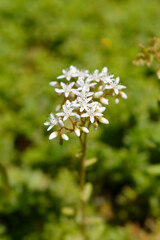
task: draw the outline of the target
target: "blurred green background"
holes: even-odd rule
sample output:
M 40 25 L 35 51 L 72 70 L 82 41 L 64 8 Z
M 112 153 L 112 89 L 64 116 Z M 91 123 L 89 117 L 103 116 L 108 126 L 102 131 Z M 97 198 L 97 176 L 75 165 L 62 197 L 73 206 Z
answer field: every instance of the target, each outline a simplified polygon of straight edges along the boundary
M 98 162 L 87 170 L 87 180 L 94 183 L 93 193 L 86 212 L 93 219 L 87 230 L 91 240 L 115 240 L 158 239 L 160 228 L 160 128 L 159 87 L 160 83 L 155 74 L 156 65 L 149 69 L 145 67 L 135 67 L 132 63 L 139 51 L 138 43 L 148 44 L 149 37 L 158 37 L 160 18 L 159 12 L 160 4 L 159 0 L 102 0 L 98 1 L 94 0 L 77 1 L 43 0 L 36 1 L 26 0 L 6 0 L 0 2 L 0 131 L 1 135 L 0 144 L 0 240 L 80 240 L 79 228 L 74 216 L 66 216 L 61 213 L 62 208 L 72 206 L 76 211 L 78 207 L 79 195 L 79 181 L 78 177 L 79 165 L 79 159 L 75 156 L 79 151 L 79 143 L 77 138 L 72 136 L 69 142 L 60 147 L 57 140 L 49 141 L 46 129 L 43 125 L 51 111 L 54 111 L 58 98 L 48 83 L 55 80 L 63 68 L 67 68 L 71 65 L 92 71 L 97 68 L 101 70 L 106 65 L 111 73 L 120 76 L 122 84 L 127 85 L 128 100 L 123 100 L 117 105 L 113 102 L 107 107 L 106 116 L 110 123 L 107 127 L 101 125 L 97 131 L 91 131 L 89 136 L 87 157 L 98 157 Z M 104 220 L 99 223 L 99 217 Z

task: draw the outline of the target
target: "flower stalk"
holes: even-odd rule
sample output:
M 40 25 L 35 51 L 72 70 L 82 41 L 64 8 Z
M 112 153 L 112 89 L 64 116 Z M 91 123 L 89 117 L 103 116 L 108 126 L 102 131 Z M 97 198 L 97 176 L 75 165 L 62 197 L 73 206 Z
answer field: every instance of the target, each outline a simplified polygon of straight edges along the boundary
M 68 134 L 73 133 L 80 139 L 82 153 L 81 157 L 80 170 L 80 197 L 81 205 L 80 209 L 81 217 L 81 234 L 83 240 L 88 240 L 87 233 L 86 206 L 87 199 L 85 195 L 86 186 L 86 152 L 87 136 L 89 133 L 90 124 L 96 131 L 98 128 L 98 124 L 101 123 L 105 124 L 109 124 L 109 122 L 104 116 L 104 112 L 107 108 L 103 105 L 109 105 L 109 97 L 115 98 L 115 103 L 119 103 L 120 98 L 126 99 L 127 96 L 122 90 L 126 88 L 125 86 L 120 84 L 120 78 L 109 74 L 107 67 L 104 67 L 100 73 L 97 69 L 91 74 L 87 69 L 82 71 L 71 65 L 68 70 L 63 70 L 61 75 L 56 78 L 61 82 L 56 81 L 50 82 L 50 86 L 54 88 L 56 94 L 62 97 L 61 103 L 56 108 L 56 114 L 50 113 L 49 120 L 44 123 L 47 127 L 47 131 L 49 131 L 53 128 L 57 128 L 49 136 L 49 141 L 59 136 L 59 142 L 62 146 L 63 142 L 69 140 Z M 61 79 L 65 79 L 64 83 Z
M 87 133 L 84 133 L 84 139 L 80 138 L 82 151 L 81 163 L 80 178 L 80 186 L 81 202 L 81 232 L 84 240 L 87 240 L 86 229 L 86 203 L 83 197 L 82 198 L 84 191 L 85 184 L 86 178 L 85 163 L 86 147 Z

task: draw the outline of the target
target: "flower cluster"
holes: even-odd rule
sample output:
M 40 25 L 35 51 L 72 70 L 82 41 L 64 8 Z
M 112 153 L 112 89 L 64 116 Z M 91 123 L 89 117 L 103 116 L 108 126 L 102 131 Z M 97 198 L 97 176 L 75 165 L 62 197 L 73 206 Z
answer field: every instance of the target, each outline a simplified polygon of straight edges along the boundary
M 104 67 L 101 72 L 95 70 L 92 75 L 87 69 L 82 71 L 73 66 L 70 66 L 69 69 L 61 71 L 64 73 L 56 78 L 59 79 L 65 79 L 65 81 L 53 81 L 49 83 L 55 90 L 55 94 L 62 96 L 62 103 L 56 107 L 56 114 L 50 113 L 50 119 L 43 124 L 48 126 L 48 131 L 57 125 L 57 130 L 52 132 L 49 137 L 50 140 L 60 135 L 60 143 L 62 144 L 64 140 L 69 140 L 69 136 L 65 133 L 70 133 L 74 132 L 80 138 L 82 133 L 89 133 L 89 128 L 92 123 L 94 129 L 98 129 L 98 123 L 100 122 L 106 124 L 110 123 L 107 119 L 103 117 L 103 114 L 106 109 L 104 105 L 108 105 L 110 96 L 114 98 L 116 103 L 118 103 L 120 98 L 127 99 L 127 96 L 122 90 L 126 88 L 125 86 L 121 85 L 119 77 L 114 78 L 114 75 L 109 75 L 107 67 Z
M 149 67 L 153 65 L 155 60 L 155 62 L 157 61 L 158 68 L 156 73 L 159 80 L 160 78 L 160 38 L 151 38 L 149 42 L 151 43 L 147 46 L 142 45 L 144 44 L 139 44 L 139 45 L 141 49 L 136 58 L 132 63 L 138 66 L 143 65 L 147 65 Z

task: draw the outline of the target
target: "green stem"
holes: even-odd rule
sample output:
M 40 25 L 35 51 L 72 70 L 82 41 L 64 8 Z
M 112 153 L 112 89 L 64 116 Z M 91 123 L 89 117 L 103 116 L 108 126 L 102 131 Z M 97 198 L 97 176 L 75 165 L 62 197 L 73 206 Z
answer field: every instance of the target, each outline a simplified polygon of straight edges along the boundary
M 86 147 L 86 143 L 87 135 L 88 134 L 84 133 L 84 139 L 80 138 L 82 150 L 81 166 L 80 179 L 80 186 L 81 196 L 83 195 L 85 184 L 86 177 L 85 166 L 85 161 Z M 83 238 L 83 240 L 87 240 L 86 229 L 86 204 L 82 197 L 81 198 L 81 231 Z

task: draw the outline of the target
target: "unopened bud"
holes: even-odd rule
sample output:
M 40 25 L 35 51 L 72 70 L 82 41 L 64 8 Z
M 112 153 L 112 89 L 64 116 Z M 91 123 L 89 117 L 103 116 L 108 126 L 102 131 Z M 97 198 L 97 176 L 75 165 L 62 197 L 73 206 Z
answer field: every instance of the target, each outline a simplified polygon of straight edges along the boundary
M 119 99 L 117 98 L 115 98 L 115 103 L 118 104 L 119 103 Z
M 109 122 L 106 118 L 102 117 L 100 117 L 98 118 L 99 122 L 106 124 L 109 124 Z
M 52 132 L 49 136 L 49 140 L 51 140 L 57 137 L 58 136 L 58 132 L 56 131 Z
M 85 127 L 81 127 L 81 130 L 86 133 L 89 133 L 89 130 Z
M 159 80 L 160 78 L 160 68 L 157 72 L 157 76 Z
M 65 139 L 63 140 L 68 141 L 69 139 L 69 138 L 66 134 L 62 134 L 62 139 Z
M 80 121 L 81 117 L 80 119 L 80 115 L 76 114 L 78 115 L 75 115 L 75 119 L 76 121 Z
M 70 92 L 70 97 L 74 98 L 73 97 L 76 95 L 72 92 Z
M 49 84 L 50 86 L 54 87 L 59 83 L 56 81 L 51 81 Z
M 93 125 L 93 127 L 96 131 L 98 128 L 98 123 L 96 121 Z
M 101 91 L 97 91 L 99 92 L 94 92 L 96 93 L 92 96 L 95 98 L 98 98 L 102 96 L 103 94 L 103 92 Z
M 60 103 L 59 105 L 56 106 L 55 110 L 56 112 L 60 111 L 61 107 Z
M 108 105 L 109 104 L 109 100 L 105 98 L 101 97 L 100 98 L 100 102 L 104 104 L 104 105 Z
M 64 125 L 63 121 L 59 119 L 58 121 L 58 125 L 61 127 L 65 126 Z
M 75 131 L 74 129 L 76 135 L 79 137 L 80 136 L 80 132 L 79 128 L 75 127 Z
M 126 93 L 125 93 L 121 91 L 119 92 L 120 96 L 124 99 L 127 99 L 128 98 Z

